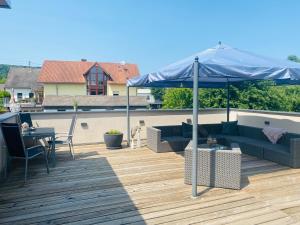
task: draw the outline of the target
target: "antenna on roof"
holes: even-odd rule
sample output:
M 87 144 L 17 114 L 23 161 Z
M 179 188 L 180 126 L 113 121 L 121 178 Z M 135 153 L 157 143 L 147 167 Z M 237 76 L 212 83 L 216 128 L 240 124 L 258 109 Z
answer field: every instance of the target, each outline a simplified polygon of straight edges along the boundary
M 29 59 L 28 63 L 28 67 L 30 72 L 31 72 L 31 61 Z

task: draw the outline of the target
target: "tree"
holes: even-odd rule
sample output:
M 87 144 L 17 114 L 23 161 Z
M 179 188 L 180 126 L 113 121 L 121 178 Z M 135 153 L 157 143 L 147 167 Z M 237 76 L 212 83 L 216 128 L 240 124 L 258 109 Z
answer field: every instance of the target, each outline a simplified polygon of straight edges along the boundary
M 155 100 L 159 100 L 162 101 L 163 99 L 163 97 L 165 93 L 165 89 L 163 88 L 152 88 L 151 90 L 151 94 L 154 96 Z
M 300 58 L 295 55 L 289 55 L 288 58 L 288 60 L 300 63 Z
M 0 98 L 8 97 L 9 99 L 11 97 L 10 93 L 6 91 L 0 91 Z
M 192 89 L 184 88 L 169 88 L 171 89 L 166 89 L 163 99 L 163 108 L 174 109 L 178 109 L 191 108 L 192 106 L 193 98 Z

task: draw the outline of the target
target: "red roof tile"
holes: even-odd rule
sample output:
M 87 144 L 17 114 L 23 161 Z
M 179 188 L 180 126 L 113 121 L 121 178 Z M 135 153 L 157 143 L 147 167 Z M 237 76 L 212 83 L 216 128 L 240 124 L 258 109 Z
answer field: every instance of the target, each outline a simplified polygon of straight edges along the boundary
M 112 80 L 113 81 L 109 81 L 110 83 L 121 84 L 126 84 L 127 80 L 136 76 L 139 75 L 139 70 L 136 64 L 125 64 L 125 65 L 118 63 L 99 63 L 100 67 L 109 75 L 111 76 Z
M 46 60 L 43 64 L 38 80 L 38 82 L 45 83 L 85 83 L 84 73 L 85 75 L 88 71 L 96 62 L 78 61 L 54 61 Z M 129 79 L 140 74 L 136 64 L 125 64 L 125 65 L 118 63 L 104 63 L 98 62 L 99 66 L 113 79 L 109 83 L 121 84 L 125 84 L 127 79 Z

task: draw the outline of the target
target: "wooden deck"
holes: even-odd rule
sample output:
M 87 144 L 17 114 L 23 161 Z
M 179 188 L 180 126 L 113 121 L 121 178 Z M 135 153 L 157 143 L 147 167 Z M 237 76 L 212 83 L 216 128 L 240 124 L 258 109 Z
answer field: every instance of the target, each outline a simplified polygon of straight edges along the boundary
M 300 219 L 300 170 L 286 168 L 271 162 L 259 160 L 249 156 L 243 156 L 243 189 L 239 191 L 203 187 L 199 187 L 200 198 L 191 200 L 191 186 L 183 184 L 183 155 L 174 153 L 154 153 L 145 147 L 135 150 L 126 149 L 111 151 L 106 151 L 103 145 L 91 145 L 87 146 L 76 147 L 77 159 L 72 161 L 64 148 L 58 151 L 58 162 L 56 168 L 52 168 L 48 176 L 43 164 L 37 161 L 29 165 L 30 177 L 27 184 L 23 186 L 23 167 L 17 167 L 10 175 L 8 181 L 0 187 L 0 224 L 7 224 L 100 224 L 183 224 L 279 224 L 296 224 Z

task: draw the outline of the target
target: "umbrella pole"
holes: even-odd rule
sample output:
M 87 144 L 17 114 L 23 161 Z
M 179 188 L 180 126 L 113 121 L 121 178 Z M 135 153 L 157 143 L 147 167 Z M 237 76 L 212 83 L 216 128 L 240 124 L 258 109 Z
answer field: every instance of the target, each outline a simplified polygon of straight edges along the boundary
M 197 191 L 197 178 L 198 158 L 198 154 L 197 150 L 198 146 L 198 86 L 199 66 L 198 57 L 196 57 L 195 60 L 194 64 L 193 85 L 193 124 L 192 153 L 192 198 L 196 198 L 198 194 Z
M 130 104 L 129 99 L 129 87 L 128 85 L 126 89 L 127 101 L 126 113 L 127 119 L 127 145 L 129 148 L 130 144 L 130 113 L 129 106 L 130 108 L 129 102 Z
M 228 81 L 227 82 L 227 122 L 229 122 L 230 112 L 230 85 Z

